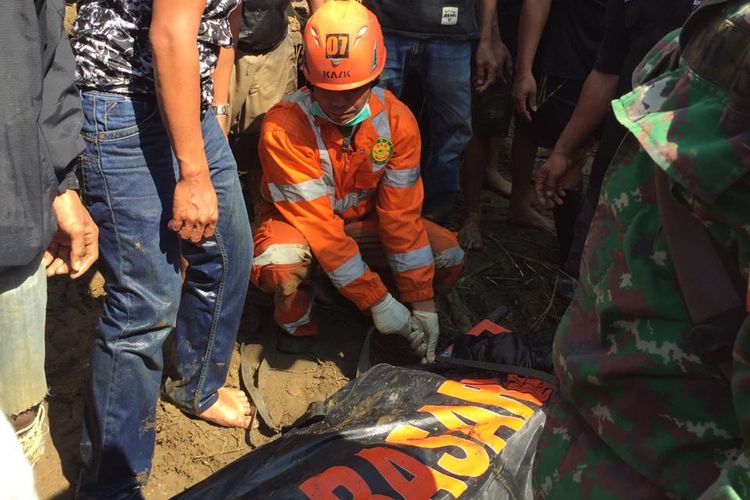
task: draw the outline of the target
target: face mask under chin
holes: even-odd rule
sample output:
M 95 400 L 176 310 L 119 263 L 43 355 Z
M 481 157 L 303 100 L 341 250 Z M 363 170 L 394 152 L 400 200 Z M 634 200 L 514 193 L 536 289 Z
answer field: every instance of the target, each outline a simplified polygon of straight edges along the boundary
M 311 108 L 313 115 L 338 126 L 354 126 L 371 117 L 371 113 L 369 103 L 366 103 L 358 113 L 351 119 L 343 123 L 337 122 L 331 119 L 324 111 L 318 102 L 314 101 Z

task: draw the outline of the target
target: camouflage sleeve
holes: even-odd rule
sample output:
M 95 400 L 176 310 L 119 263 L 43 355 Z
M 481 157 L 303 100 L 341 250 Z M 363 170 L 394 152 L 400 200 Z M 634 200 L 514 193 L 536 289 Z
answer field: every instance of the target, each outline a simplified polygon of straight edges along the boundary
M 742 431 L 744 442 L 738 456 L 730 466 L 725 468 L 713 485 L 700 496 L 700 500 L 724 500 L 750 498 L 750 317 L 748 317 L 740 330 L 734 349 L 734 361 L 732 377 L 732 391 L 735 404 L 735 411 Z

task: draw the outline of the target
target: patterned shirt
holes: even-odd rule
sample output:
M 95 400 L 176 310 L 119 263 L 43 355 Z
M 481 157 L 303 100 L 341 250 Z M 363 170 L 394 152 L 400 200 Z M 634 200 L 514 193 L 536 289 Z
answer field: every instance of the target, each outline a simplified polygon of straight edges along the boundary
M 72 44 L 77 64 L 75 79 L 79 88 L 126 94 L 151 94 L 155 93 L 154 80 L 153 56 L 149 40 L 152 5 L 151 0 L 83 0 L 78 2 L 78 15 L 73 28 Z M 216 66 L 220 47 L 227 47 L 232 43 L 228 15 L 240 0 L 207 0 L 198 32 L 197 45 L 199 51 L 202 101 L 204 109 L 212 103 L 213 93 L 212 73 Z

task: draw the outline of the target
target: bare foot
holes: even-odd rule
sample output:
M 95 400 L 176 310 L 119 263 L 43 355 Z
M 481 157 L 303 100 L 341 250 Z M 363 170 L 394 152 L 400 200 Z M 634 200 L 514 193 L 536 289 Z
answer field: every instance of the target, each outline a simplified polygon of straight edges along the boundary
M 217 390 L 218 396 L 217 401 L 197 417 L 210 423 L 224 427 L 234 427 L 246 429 L 250 426 L 252 411 L 247 397 L 244 392 L 238 389 L 226 387 L 223 387 Z
M 529 204 L 525 204 L 518 206 L 511 205 L 508 216 L 508 220 L 511 224 L 524 226 L 528 226 L 554 233 L 554 223 L 534 208 Z
M 482 248 L 482 240 L 479 222 L 480 217 L 477 215 L 469 215 L 461 229 L 459 231 L 458 235 L 459 241 L 462 247 L 467 250 L 476 250 Z
M 505 198 L 510 198 L 512 188 L 512 184 L 499 173 L 496 168 L 488 168 L 485 173 L 484 188 L 494 192 Z

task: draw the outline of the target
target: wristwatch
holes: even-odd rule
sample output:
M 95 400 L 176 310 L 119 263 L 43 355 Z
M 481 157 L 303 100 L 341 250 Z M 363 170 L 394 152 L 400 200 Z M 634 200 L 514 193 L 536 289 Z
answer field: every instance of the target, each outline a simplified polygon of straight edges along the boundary
M 228 104 L 221 104 L 219 105 L 212 105 L 212 107 L 216 115 L 219 116 L 224 115 L 224 116 L 228 115 L 228 113 L 229 109 Z

